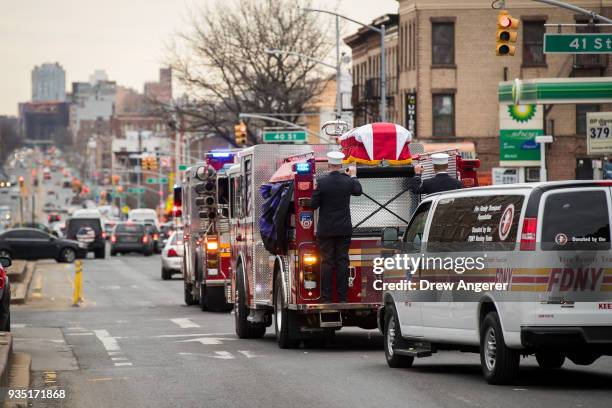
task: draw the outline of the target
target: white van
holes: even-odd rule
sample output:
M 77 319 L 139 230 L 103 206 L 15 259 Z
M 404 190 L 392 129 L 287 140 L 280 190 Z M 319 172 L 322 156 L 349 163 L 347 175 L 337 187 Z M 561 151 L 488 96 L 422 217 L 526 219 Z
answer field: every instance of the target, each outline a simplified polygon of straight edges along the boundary
M 101 213 L 96 209 L 76 209 L 66 222 L 66 238 L 87 243 L 88 248 L 88 252 L 94 252 L 95 258 L 100 259 L 105 259 L 106 235 L 102 227 Z
M 128 216 L 128 220 L 136 222 L 150 224 L 154 224 L 159 231 L 160 227 L 156 211 L 154 209 L 146 208 L 139 208 L 137 209 L 133 209 L 129 211 Z
M 560 368 L 567 358 L 579 365 L 589 365 L 602 355 L 612 355 L 612 256 L 610 234 L 612 181 L 570 181 L 529 184 L 505 185 L 458 190 L 426 196 L 416 210 L 400 240 L 396 229 L 383 230 L 382 245 L 392 250 L 387 258 L 405 254 L 413 259 L 421 258 L 419 269 L 389 264 L 384 272 L 383 305 L 379 313 L 379 328 L 383 331 L 386 361 L 390 367 L 410 367 L 415 357 L 426 357 L 440 350 L 460 350 L 480 353 L 483 373 L 488 383 L 497 384 L 512 382 L 518 374 L 520 356 L 534 354 L 540 366 L 547 369 Z

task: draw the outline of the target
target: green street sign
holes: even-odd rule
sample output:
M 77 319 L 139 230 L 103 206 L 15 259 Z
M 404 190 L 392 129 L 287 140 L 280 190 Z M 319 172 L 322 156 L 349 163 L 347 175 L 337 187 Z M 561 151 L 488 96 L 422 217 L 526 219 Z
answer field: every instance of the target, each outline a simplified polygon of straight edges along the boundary
M 180 164 L 182 165 L 179 165 L 178 169 L 180 170 L 178 171 L 183 171 L 187 170 L 187 169 L 189 166 L 185 164 Z
M 146 180 L 146 183 L 149 184 L 159 184 L 159 183 L 163 184 L 167 184 L 168 182 L 168 178 L 166 177 L 156 178 L 152 177 L 148 177 Z
M 569 34 L 553 33 L 546 33 L 544 36 L 544 53 L 585 54 L 593 54 L 612 53 L 612 34 L 606 33 L 573 33 Z
M 143 194 L 145 191 L 144 187 L 129 187 L 128 190 L 129 193 L 136 194 Z
M 306 131 L 264 131 L 263 136 L 263 143 L 284 143 L 307 142 L 307 136 Z

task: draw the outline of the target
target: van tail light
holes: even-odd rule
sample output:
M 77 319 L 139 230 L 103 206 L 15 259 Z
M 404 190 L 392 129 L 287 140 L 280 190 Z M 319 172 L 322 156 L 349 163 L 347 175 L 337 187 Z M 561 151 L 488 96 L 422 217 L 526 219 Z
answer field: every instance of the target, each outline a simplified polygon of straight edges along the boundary
M 147 242 L 148 244 L 149 239 L 148 235 L 144 235 L 142 239 L 142 243 L 146 244 Z
M 102 239 L 106 239 L 107 237 L 107 236 L 106 232 L 102 232 L 101 235 Z
M 116 235 L 112 235 L 111 237 L 111 241 L 112 243 L 116 243 L 117 242 L 117 238 Z
M 154 234 L 153 236 L 153 240 L 159 240 L 159 236 L 158 234 Z
M 170 248 L 167 253 L 167 257 L 177 257 L 179 256 L 175 248 Z
M 523 222 L 521 238 L 520 243 L 520 250 L 525 251 L 531 251 L 535 250 L 536 246 L 537 224 L 537 218 L 525 218 Z

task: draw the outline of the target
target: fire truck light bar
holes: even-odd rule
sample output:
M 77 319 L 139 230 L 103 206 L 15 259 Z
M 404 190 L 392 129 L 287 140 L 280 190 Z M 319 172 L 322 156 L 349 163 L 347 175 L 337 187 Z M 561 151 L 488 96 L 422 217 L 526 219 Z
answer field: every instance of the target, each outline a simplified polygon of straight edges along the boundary
M 212 152 L 211 155 L 214 158 L 227 158 L 231 157 L 231 153 L 227 152 Z
M 306 174 L 310 173 L 310 163 L 308 162 L 302 162 L 300 163 L 296 163 L 296 170 L 297 174 Z

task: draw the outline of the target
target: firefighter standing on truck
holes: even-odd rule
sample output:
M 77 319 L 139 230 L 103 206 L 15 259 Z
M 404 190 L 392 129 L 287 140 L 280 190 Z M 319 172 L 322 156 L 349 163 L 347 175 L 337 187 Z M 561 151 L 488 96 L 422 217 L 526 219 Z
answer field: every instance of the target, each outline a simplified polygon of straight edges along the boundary
M 417 194 L 429 194 L 457 189 L 461 189 L 462 185 L 460 181 L 452 177 L 448 173 L 448 167 L 449 155 L 445 153 L 435 153 L 431 155 L 432 164 L 434 168 L 435 176 L 429 179 L 421 180 L 420 175 L 423 171 L 423 166 L 419 164 L 415 166 L 415 172 L 418 176 L 414 178 L 415 182 L 410 189 Z
M 337 298 L 338 302 L 346 302 L 348 289 L 349 250 L 352 233 L 352 225 L 350 207 L 350 197 L 362 195 L 362 186 L 356 178 L 356 170 L 353 166 L 346 172 L 341 172 L 344 153 L 335 151 L 327 153 L 329 169 L 329 174 L 318 179 L 317 184 L 312 196 L 311 207 L 319 210 L 317 228 L 317 239 L 321 256 L 322 293 L 321 298 L 321 303 L 330 303 L 332 299 L 332 273 L 335 267 L 336 277 Z

